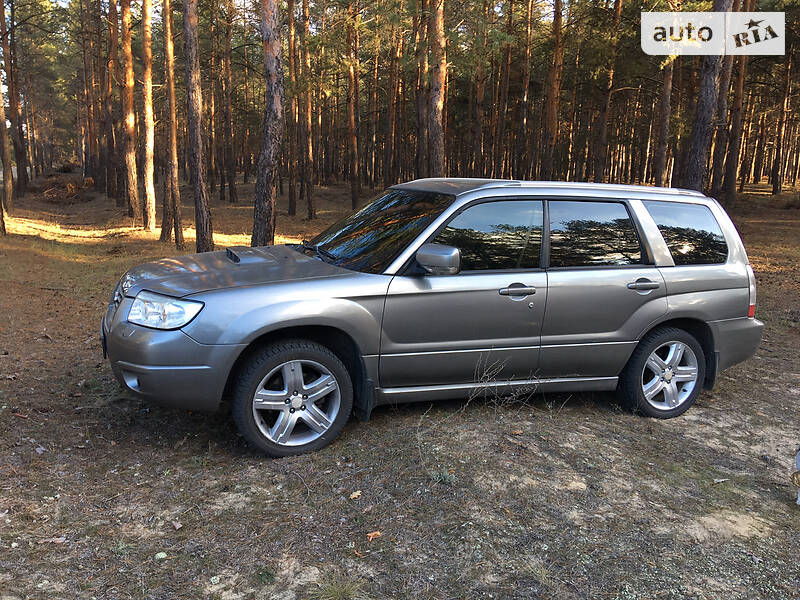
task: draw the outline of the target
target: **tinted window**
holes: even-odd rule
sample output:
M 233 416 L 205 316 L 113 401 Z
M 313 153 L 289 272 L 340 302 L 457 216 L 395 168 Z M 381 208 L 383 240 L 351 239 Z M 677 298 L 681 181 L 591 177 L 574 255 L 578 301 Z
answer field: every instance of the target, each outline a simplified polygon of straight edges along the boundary
M 320 247 L 337 265 L 362 272 L 379 273 L 384 271 L 388 266 L 453 200 L 452 196 L 441 194 L 392 190 L 380 198 L 330 227 L 317 236 L 311 243 Z
M 727 260 L 728 248 L 719 225 L 708 207 L 695 204 L 653 201 L 643 202 L 657 225 L 671 253 L 676 265 L 705 264 L 723 263 Z
M 549 203 L 550 219 L 550 267 L 563 267 L 636 264 L 642 262 L 641 246 L 625 205 L 614 202 L 552 201 Z
M 452 219 L 445 228 L 435 238 L 435 243 L 458 247 L 461 252 L 461 269 L 467 271 L 530 268 L 539 268 L 542 234 L 542 203 L 538 201 L 499 201 L 479 204 L 467 209 Z

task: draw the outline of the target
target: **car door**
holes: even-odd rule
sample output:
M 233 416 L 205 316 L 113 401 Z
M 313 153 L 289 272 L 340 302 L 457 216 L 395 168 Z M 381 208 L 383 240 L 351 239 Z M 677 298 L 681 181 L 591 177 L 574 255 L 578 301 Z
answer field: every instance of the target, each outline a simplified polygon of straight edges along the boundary
M 540 333 L 547 294 L 547 275 L 540 267 L 542 238 L 543 206 L 541 201 L 521 199 L 483 202 L 470 205 L 458 212 L 429 241 L 459 248 L 461 255 L 461 271 L 454 275 L 407 274 L 395 276 L 389 286 L 383 318 L 380 364 L 380 383 L 383 388 L 531 379 L 536 374 L 539 358 Z
M 665 285 L 658 268 L 650 260 L 625 203 L 612 201 L 550 200 L 548 204 L 549 224 L 548 302 L 542 332 L 540 375 L 545 378 L 588 377 L 613 377 L 618 375 L 636 344 L 638 335 L 667 310 Z

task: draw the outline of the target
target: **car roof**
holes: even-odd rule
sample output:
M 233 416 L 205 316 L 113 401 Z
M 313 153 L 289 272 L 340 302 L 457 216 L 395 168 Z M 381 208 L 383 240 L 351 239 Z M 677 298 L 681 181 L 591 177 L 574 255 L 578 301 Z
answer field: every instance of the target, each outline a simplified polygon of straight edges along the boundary
M 667 199 L 681 200 L 688 197 L 707 199 L 702 193 L 692 190 L 635 185 L 541 181 L 530 181 L 495 179 L 461 178 L 424 178 L 392 186 L 392 189 L 449 194 L 457 197 L 473 191 L 503 188 L 509 188 L 509 194 L 512 188 L 539 189 L 546 193 L 556 193 L 560 195 L 569 195 L 572 191 L 582 196 L 609 197 L 611 193 L 626 196 L 641 197 L 641 194 L 646 194 L 650 197 L 657 195 Z

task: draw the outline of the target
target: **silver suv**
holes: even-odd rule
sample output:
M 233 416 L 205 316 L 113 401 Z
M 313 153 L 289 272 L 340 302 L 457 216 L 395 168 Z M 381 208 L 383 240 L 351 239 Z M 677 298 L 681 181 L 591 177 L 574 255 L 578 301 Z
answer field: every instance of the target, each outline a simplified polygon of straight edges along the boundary
M 377 404 L 465 397 L 489 390 L 492 394 L 616 390 L 623 405 L 649 417 L 670 418 L 687 411 L 703 388 L 711 389 L 719 372 L 755 354 L 764 325 L 754 318 L 756 295 L 754 274 L 734 225 L 717 201 L 691 191 L 633 186 L 464 179 L 426 179 L 394 186 L 382 197 L 303 244 L 253 248 L 242 247 L 157 261 L 132 268 L 119 282 L 102 323 L 103 341 L 117 379 L 130 391 L 157 402 L 198 410 L 217 410 L 223 397 L 231 398 L 233 416 L 243 436 L 266 454 L 282 456 L 319 449 L 337 437 L 352 412 L 365 421 Z

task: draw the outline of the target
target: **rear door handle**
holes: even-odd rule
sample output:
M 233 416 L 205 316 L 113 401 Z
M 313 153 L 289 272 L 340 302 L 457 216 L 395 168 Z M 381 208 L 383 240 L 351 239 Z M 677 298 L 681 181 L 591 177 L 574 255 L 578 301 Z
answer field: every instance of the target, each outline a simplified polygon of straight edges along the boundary
M 499 294 L 503 296 L 523 296 L 532 295 L 536 293 L 536 288 L 532 287 L 526 287 L 520 284 L 511 284 L 509 287 L 503 288 L 499 290 Z
M 635 281 L 628 283 L 627 286 L 629 289 L 641 291 L 642 290 L 651 290 L 656 289 L 660 287 L 659 283 L 653 281 L 646 278 L 640 278 Z

